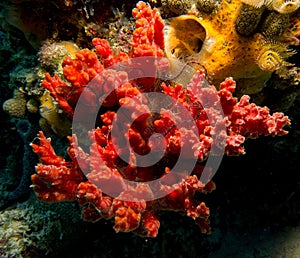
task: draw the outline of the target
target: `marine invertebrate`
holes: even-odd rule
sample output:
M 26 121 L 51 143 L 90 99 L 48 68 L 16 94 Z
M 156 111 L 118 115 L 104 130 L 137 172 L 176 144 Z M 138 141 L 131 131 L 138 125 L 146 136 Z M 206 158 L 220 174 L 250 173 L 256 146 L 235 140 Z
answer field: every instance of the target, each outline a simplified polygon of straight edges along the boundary
M 209 209 L 203 201 L 197 197 L 198 193 L 208 194 L 216 187 L 212 181 L 201 179 L 204 167 L 200 164 L 208 158 L 210 152 L 217 156 L 216 149 L 225 148 L 226 155 L 240 155 L 245 153 L 243 144 L 246 139 L 252 139 L 262 135 L 283 135 L 287 133 L 284 127 L 290 124 L 288 117 L 281 113 L 270 114 L 269 109 L 250 102 L 249 96 L 244 96 L 239 100 L 232 95 L 236 87 L 235 80 L 228 78 L 218 86 L 218 92 L 213 85 L 208 86 L 203 72 L 198 71 L 187 85 L 176 84 L 167 80 L 157 87 L 152 77 L 128 80 L 129 74 L 137 67 L 131 66 L 134 59 L 118 64 L 119 59 L 128 59 L 128 55 L 112 52 L 107 41 L 95 38 L 93 41 L 99 58 L 93 52 L 85 49 L 76 54 L 77 59 L 68 58 L 64 60 L 64 75 L 67 82 L 63 82 L 57 75 L 53 78 L 47 74 L 43 86 L 47 87 L 65 111 L 72 115 L 80 95 L 90 105 L 78 111 L 84 120 L 87 114 L 93 112 L 97 114 L 96 126 L 87 130 L 91 143 L 84 149 L 77 143 L 81 140 L 77 134 L 69 137 L 70 145 L 68 149 L 69 161 L 56 154 L 51 145 L 51 139 L 47 139 L 42 131 L 38 135 L 39 142 L 31 143 L 32 148 L 39 156 L 40 162 L 36 167 L 37 173 L 32 176 L 33 187 L 38 199 L 48 202 L 77 200 L 82 207 L 82 216 L 84 220 L 93 222 L 103 219 L 113 219 L 115 232 L 133 232 L 141 236 L 156 237 L 159 227 L 158 211 L 172 210 L 191 217 L 203 233 L 209 233 Z M 162 56 L 163 40 L 161 30 L 161 21 L 157 12 L 144 3 L 139 2 L 133 12 L 137 19 L 137 29 L 132 42 L 131 57 L 156 57 L 152 59 L 146 58 L 150 68 L 155 67 L 155 71 L 162 71 Z M 156 92 L 173 100 L 166 108 L 156 107 L 155 99 L 145 98 L 143 94 Z M 159 161 L 146 167 L 148 160 L 139 159 L 150 152 L 159 153 L 164 149 Z M 70 102 L 63 90 L 66 86 L 75 90 L 74 98 Z M 125 71 L 114 69 L 111 65 L 130 67 Z M 114 130 L 118 130 L 117 136 L 125 136 L 120 140 L 115 140 Z M 98 117 L 97 103 L 104 103 Z M 93 88 L 83 87 L 93 79 Z M 218 112 L 218 101 L 224 112 L 224 116 Z M 184 161 L 179 167 L 175 165 L 180 157 Z M 186 164 L 192 164 L 191 172 L 187 170 Z M 128 116 L 134 120 L 131 124 L 127 121 Z M 212 103 L 209 109 L 203 107 L 208 103 Z M 154 187 L 146 182 L 155 181 Z M 155 112 L 149 107 L 155 105 Z M 194 125 L 189 127 L 190 121 Z M 165 144 L 163 149 L 162 140 Z
M 195 2 L 196 8 L 201 12 L 205 12 L 203 13 L 209 14 L 213 12 L 219 5 L 219 1 L 211 0 L 196 0 Z
M 98 74 L 105 68 L 115 64 L 116 63 L 128 59 L 128 55 L 120 50 L 115 54 L 114 54 L 108 42 L 102 39 L 94 38 L 93 43 L 99 56 L 101 56 L 102 63 L 97 59 L 97 55 L 93 52 L 87 49 L 80 50 L 76 55 L 76 60 L 68 56 L 62 61 L 63 73 L 69 84 L 63 81 L 56 75 L 53 77 L 46 73 L 46 79 L 42 81 L 42 86 L 50 91 L 51 95 L 58 103 L 61 109 L 68 114 L 69 118 L 71 118 L 73 114 L 74 108 L 79 97 L 85 86 Z M 132 49 L 130 55 L 131 57 L 154 56 L 162 57 L 163 55 L 164 42 L 163 27 L 164 25 L 161 17 L 156 9 L 151 9 L 143 2 L 139 2 L 133 11 L 133 15 L 136 19 L 136 29 L 133 34 L 132 43 L 131 41 Z M 143 79 L 143 86 L 151 86 L 156 78 Z M 157 69 L 154 65 L 152 69 Z
M 136 28 L 133 33 L 133 38 L 131 43 L 132 45 L 132 52 L 131 57 L 150 56 L 163 56 L 164 40 L 163 27 L 164 29 L 164 23 L 157 9 L 155 8 L 151 10 L 147 6 L 144 2 L 139 2 L 136 9 L 135 7 L 132 12 L 133 17 L 136 19 L 136 25 L 135 23 Z
M 283 61 L 294 54 L 294 52 L 287 49 L 286 45 L 276 43 L 274 44 L 266 42 L 266 44 L 262 46 L 261 50 L 258 52 L 257 59 L 257 63 L 260 68 L 265 71 L 272 72 L 282 69 L 283 69 L 288 66 L 292 66 L 293 65 L 285 61 Z
M 66 56 L 70 56 L 75 57 L 76 54 L 79 50 L 78 46 L 74 43 L 69 41 L 51 42 L 50 40 L 46 40 L 42 45 L 38 53 L 38 57 L 42 67 L 48 71 L 53 71 L 57 72 L 61 74 L 63 72 L 58 69 L 61 69 L 61 64 L 63 60 Z
M 49 127 L 55 133 L 60 136 L 66 136 L 70 134 L 71 132 L 71 121 L 66 117 L 59 110 L 59 106 L 55 103 L 54 99 L 50 96 L 50 92 L 46 90 L 43 95 L 39 98 L 40 105 L 39 108 L 39 112 L 41 116 L 39 123 L 41 127 L 42 128 Z
M 52 77 L 47 72 L 46 76 L 46 80 L 43 80 L 42 85 L 45 88 L 49 90 L 51 94 L 58 103 L 61 109 L 67 113 L 70 118 L 73 114 L 73 108 L 79 97 L 83 89 L 83 85 L 85 85 L 101 71 L 103 67 L 97 58 L 96 54 L 90 51 L 84 49 L 80 51 L 76 54 L 76 60 L 71 59 L 71 57 L 66 57 L 62 62 L 64 76 L 71 82 L 71 86 L 61 80 L 58 76 Z
M 6 100 L 3 104 L 3 110 L 8 113 L 11 117 L 22 118 L 25 116 L 26 110 L 26 99 L 25 94 L 18 89 L 17 88 L 14 92 L 13 98 Z
M 163 161 L 148 167 L 140 167 L 125 163 L 120 160 L 118 153 L 125 151 L 131 147 L 122 144 L 114 146 L 111 134 L 113 126 L 112 121 L 118 119 L 122 122 L 122 117 L 110 110 L 101 115 L 103 126 L 89 132 L 92 142 L 89 154 L 76 147 L 77 137 L 69 138 L 71 142 L 68 152 L 72 162 L 67 162 L 61 157 L 56 155 L 50 144 L 50 139 L 46 139 L 42 132 L 39 133 L 40 144 L 32 144 L 34 151 L 39 154 L 41 163 L 36 167 L 37 173 L 32 176 L 35 191 L 39 199 L 48 202 L 77 199 L 83 207 L 83 218 L 88 221 L 97 221 L 102 218 L 115 220 L 115 231 L 131 232 L 152 237 L 157 235 L 159 224 L 156 211 L 161 210 L 169 210 L 180 211 L 193 218 L 203 232 L 209 232 L 208 219 L 209 211 L 205 204 L 194 197 L 195 193 L 200 192 L 206 193 L 214 190 L 214 185 L 211 181 L 205 185 L 199 180 L 202 170 L 202 166 L 195 166 L 192 175 L 183 178 L 180 182 L 173 185 L 170 179 L 162 180 L 159 191 L 166 192 L 165 197 L 145 202 L 148 197 L 156 194 L 145 184 L 141 184 L 136 188 L 126 186 L 124 180 L 145 181 L 165 176 L 168 172 L 179 152 L 186 145 L 193 145 L 196 151 L 193 155 L 200 161 L 204 160 L 208 154 L 212 142 L 210 132 L 215 130 L 208 122 L 203 115 L 194 114 L 195 101 L 192 92 L 202 87 L 204 78 L 202 73 L 198 73 L 193 79 L 186 91 L 180 84 L 174 87 L 163 85 L 163 92 L 180 102 L 188 107 L 200 131 L 199 136 L 184 128 L 180 130 L 172 126 L 173 122 L 163 110 L 154 116 L 150 113 L 137 120 L 129 130 L 128 136 L 133 148 L 137 153 L 141 153 L 149 147 L 156 148 L 155 142 L 146 141 L 150 133 L 164 133 L 167 145 Z M 245 153 L 242 144 L 246 138 L 255 138 L 261 135 L 282 135 L 287 133 L 282 128 L 289 123 L 288 118 L 281 113 L 276 113 L 271 116 L 267 108 L 262 108 L 248 102 L 250 97 L 245 96 L 239 101 L 231 95 L 235 88 L 234 81 L 230 78 L 220 85 L 219 97 L 227 120 L 226 151 L 227 155 L 239 155 Z M 140 111 L 148 108 L 144 104 L 134 101 L 130 103 L 128 99 L 140 95 L 139 89 L 129 83 L 125 83 L 118 88 L 116 95 L 126 112 L 138 115 Z M 110 185 L 114 186 L 112 191 L 120 191 L 118 197 L 107 195 Z M 84 175 L 81 168 L 85 167 L 89 172 Z M 190 160 L 189 152 L 184 152 L 188 155 L 184 158 Z M 194 140 L 199 137 L 199 145 Z M 210 96 L 212 88 L 206 93 Z M 128 130 L 123 126 L 121 130 Z
M 239 0 L 222 1 L 216 11 L 209 15 L 199 11 L 199 14 L 182 15 L 172 19 L 166 31 L 165 49 L 167 57 L 179 59 L 196 68 L 205 70 L 209 80 L 214 84 L 218 84 L 225 78 L 232 75 L 238 83 L 237 94 L 240 96 L 244 94 L 254 94 L 260 92 L 264 87 L 267 80 L 271 77 L 271 73 L 275 70 L 279 70 L 287 65 L 286 59 L 293 53 L 288 50 L 289 44 L 293 44 L 291 39 L 300 33 L 298 12 L 285 14 L 278 14 L 273 11 L 268 15 L 264 11 L 266 6 L 258 6 L 254 7 L 246 4 Z M 264 63 L 269 61 L 268 51 L 272 51 L 272 56 L 280 56 L 280 60 L 276 69 L 264 69 Z M 257 53 L 266 52 L 265 56 L 260 54 L 261 58 L 257 58 Z
M 273 10 L 277 11 L 279 13 L 286 14 L 294 12 L 299 8 L 300 4 L 300 2 L 297 0 L 296 1 L 292 0 L 286 0 L 288 1 L 280 0 L 242 0 L 243 3 L 254 6 L 254 7 L 259 8 L 262 6 L 265 6 L 270 9 Z
M 289 23 L 289 15 L 277 13 L 275 12 L 271 12 L 265 19 L 261 25 L 260 30 L 260 32 L 267 36 L 268 38 L 277 39 L 278 39 L 278 37 L 282 36 L 284 32 L 288 27 Z
M 29 112 L 35 114 L 33 113 L 37 113 L 39 110 L 39 105 L 38 101 L 33 98 L 30 98 L 26 103 L 26 107 Z
M 240 8 L 239 14 L 235 22 L 235 28 L 237 32 L 241 35 L 248 36 L 252 34 L 256 29 L 261 19 L 261 17 L 265 9 L 266 8 L 260 7 L 261 8 L 254 7 L 250 5 L 243 4 Z M 269 25 L 273 24 L 272 20 L 270 20 L 270 24 L 266 23 L 265 27 L 267 28 L 265 29 L 269 29 Z
M 280 13 L 286 14 L 289 13 L 295 12 L 300 6 L 300 2 L 298 1 L 291 0 L 287 1 L 277 0 L 273 0 L 271 5 L 274 10 Z
M 88 36 L 92 38 L 96 37 L 108 40 L 112 48 L 116 48 L 123 52 L 128 53 L 130 46 L 128 43 L 131 39 L 134 28 L 134 21 L 128 18 L 125 12 L 121 11 L 117 8 L 112 7 L 112 11 L 115 17 L 103 21 L 101 24 L 97 23 L 90 23 L 85 26 L 85 32 L 86 36 Z
M 50 143 L 50 140 L 45 138 L 42 132 L 39 135 L 40 142 L 40 146 L 31 143 L 31 145 L 36 153 L 38 153 L 43 164 L 38 165 L 36 168 L 37 174 L 32 175 L 31 179 L 35 187 L 35 191 L 40 199 L 49 202 L 59 201 L 66 200 L 75 200 L 76 198 L 77 188 L 80 182 L 84 180 L 83 174 L 76 170 L 78 166 L 74 153 L 72 146 L 68 149 L 68 153 L 71 158 L 73 158 L 72 162 L 68 162 L 64 159 L 56 155 Z
M 178 0 L 174 1 L 170 0 L 164 0 L 162 1 L 161 1 L 163 6 L 165 6 L 171 10 L 173 12 L 178 15 L 186 14 L 191 8 L 192 6 L 192 1 L 184 0 Z

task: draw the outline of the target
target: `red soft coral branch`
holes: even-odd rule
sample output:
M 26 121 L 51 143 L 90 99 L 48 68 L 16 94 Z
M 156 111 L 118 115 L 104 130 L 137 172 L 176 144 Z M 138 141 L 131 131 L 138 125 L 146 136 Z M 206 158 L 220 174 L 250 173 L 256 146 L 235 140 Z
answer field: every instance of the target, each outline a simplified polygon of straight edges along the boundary
M 40 141 L 39 145 L 35 144 L 31 144 L 34 151 L 39 155 L 41 163 L 36 166 L 36 170 L 37 174 L 32 175 L 33 188 L 37 195 L 38 199 L 48 202 L 71 201 L 76 199 L 77 189 L 79 183 L 85 180 L 83 174 L 77 170 L 77 161 L 68 162 L 61 157 L 56 155 L 51 145 L 51 140 L 46 138 L 42 131 L 38 135 Z M 72 145 L 69 149 L 69 153 L 72 152 Z
M 157 9 L 151 9 L 150 5 L 140 1 L 132 11 L 132 15 L 136 20 L 136 29 L 133 34 L 132 44 L 133 50 L 132 57 L 147 56 L 163 56 L 164 42 L 164 32 L 163 34 L 164 23 Z
M 136 20 L 136 28 L 133 33 L 133 37 L 131 42 L 132 48 L 130 55 L 132 58 L 139 57 L 163 57 L 164 41 L 164 34 L 163 30 L 164 26 L 164 23 L 157 9 L 156 8 L 152 9 L 149 4 L 140 1 L 132 11 L 132 15 Z M 154 75 L 143 78 L 137 79 L 138 83 L 148 91 L 152 88 L 155 81 L 155 77 L 158 70 L 164 70 L 167 64 L 159 59 L 155 61 L 153 58 L 148 60 L 147 68 L 143 68 Z
M 286 135 L 287 131 L 283 128 L 290 125 L 290 119 L 282 113 L 278 112 L 271 115 L 269 109 L 266 107 L 260 107 L 253 103 L 250 103 L 250 97 L 246 95 L 241 97 L 240 101 L 232 95 L 236 86 L 235 82 L 232 78 L 228 78 L 220 84 L 220 89 L 218 93 L 222 107 L 225 116 L 228 136 L 227 140 L 226 153 L 228 155 L 237 155 L 246 153 L 242 145 L 247 138 L 256 138 L 261 135 L 266 136 Z
M 92 41 L 95 47 L 97 53 L 100 57 L 102 61 L 105 68 L 107 68 L 114 65 L 114 64 L 128 60 L 129 58 L 128 54 L 124 53 L 125 52 L 120 51 L 116 54 L 114 54 L 110 46 L 108 41 L 103 39 L 98 38 L 94 38 Z
M 103 66 L 98 59 L 95 53 L 87 49 L 83 49 L 76 54 L 76 59 L 72 59 L 71 57 L 66 57 L 63 61 L 62 65 L 65 79 L 70 83 L 68 84 L 63 81 L 56 75 L 52 77 L 48 74 L 45 75 L 45 80 L 42 81 L 42 86 L 50 91 L 50 93 L 58 103 L 61 109 L 67 113 L 70 119 L 73 115 L 74 109 L 81 94 L 85 87 L 96 75 L 101 73 L 103 69 Z
M 68 163 L 61 157 L 56 155 L 56 154 L 52 146 L 51 145 L 51 139 L 49 138 L 47 139 L 42 131 L 40 131 L 38 135 L 39 143 L 40 144 L 35 144 L 31 143 L 31 147 L 33 148 L 34 152 L 38 154 L 41 162 L 46 165 L 55 165 L 53 166 L 67 165 Z
M 68 97 L 70 93 L 71 95 L 72 88 L 60 79 L 58 75 L 53 76 L 52 78 L 49 73 L 45 73 L 45 80 L 42 81 L 41 86 L 50 91 L 51 96 L 56 100 L 62 110 L 65 111 L 71 118 L 73 115 L 73 108 L 69 103 L 67 99 L 67 95 Z
M 76 55 L 76 59 L 72 59 L 71 57 L 66 57 L 63 61 L 62 66 L 64 75 L 67 81 L 69 81 L 73 87 L 80 87 L 85 86 L 98 74 L 102 72 L 103 66 L 99 60 L 96 54 L 88 49 L 84 49 L 79 51 Z

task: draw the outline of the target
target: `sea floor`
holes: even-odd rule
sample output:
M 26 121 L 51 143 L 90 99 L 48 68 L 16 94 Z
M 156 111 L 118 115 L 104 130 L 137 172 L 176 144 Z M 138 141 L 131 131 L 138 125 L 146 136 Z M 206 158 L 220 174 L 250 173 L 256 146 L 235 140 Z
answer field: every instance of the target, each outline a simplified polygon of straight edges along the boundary
M 265 258 L 269 257 L 276 258 L 300 258 L 300 226 L 291 228 L 289 227 L 275 233 L 272 233 L 268 230 L 258 230 L 250 234 L 241 235 L 236 233 L 231 233 L 229 232 L 222 237 L 222 244 L 220 249 L 208 255 L 208 258 L 228 257 L 251 258 Z

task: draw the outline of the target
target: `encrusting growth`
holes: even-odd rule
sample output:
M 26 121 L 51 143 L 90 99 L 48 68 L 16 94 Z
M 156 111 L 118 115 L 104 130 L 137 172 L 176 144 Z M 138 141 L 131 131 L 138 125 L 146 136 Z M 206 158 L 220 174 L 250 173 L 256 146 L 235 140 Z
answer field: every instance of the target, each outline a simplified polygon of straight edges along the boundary
M 286 60 L 294 53 L 289 50 L 289 46 L 299 44 L 298 36 L 300 32 L 299 17 L 299 1 L 273 1 L 271 5 L 264 2 L 233 0 L 224 0 L 209 14 L 201 7 L 197 11 L 187 12 L 183 15 L 173 18 L 167 27 L 166 32 L 165 49 L 167 57 L 178 59 L 193 67 L 197 70 L 203 70 L 206 74 L 209 81 L 214 84 L 218 84 L 225 78 L 229 76 L 233 76 L 237 82 L 237 94 L 240 96 L 244 94 L 256 94 L 261 92 L 274 71 L 280 71 L 279 75 L 284 76 L 283 70 L 287 73 L 286 65 L 290 65 Z M 262 57 L 258 62 L 257 54 L 259 52 L 261 56 L 263 52 L 272 53 L 264 56 L 280 56 L 280 61 L 277 62 L 276 69 L 265 69 L 264 63 L 269 61 L 261 61 Z M 286 8 L 292 4 L 295 8 L 285 12 L 279 12 L 272 7 L 280 5 L 282 9 Z M 207 1 L 200 1 L 198 2 L 204 3 Z

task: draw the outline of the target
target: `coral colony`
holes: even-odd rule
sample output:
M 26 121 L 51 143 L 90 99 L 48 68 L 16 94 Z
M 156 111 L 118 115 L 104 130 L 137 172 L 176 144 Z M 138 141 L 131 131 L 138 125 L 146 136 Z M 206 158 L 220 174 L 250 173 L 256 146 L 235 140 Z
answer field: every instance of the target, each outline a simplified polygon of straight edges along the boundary
M 217 1 L 195 0 L 195 9 L 184 11 L 189 15 L 181 15 L 172 19 L 167 31 L 165 48 L 167 57 L 179 58 L 198 69 L 203 69 L 210 76 L 213 83 L 218 84 L 230 75 L 234 78 L 238 85 L 237 92 L 239 96 L 246 94 L 255 94 L 261 92 L 273 72 L 283 75 L 287 72 L 287 67 L 293 66 L 285 60 L 295 53 L 288 48 L 291 44 L 299 44 L 297 37 L 300 33 L 299 12 L 295 12 L 299 7 L 299 1 L 261 1 L 259 7 L 243 3 L 258 2 L 254 0 L 241 0 L 224 1 Z M 166 5 L 175 11 L 180 9 L 177 7 L 173 7 L 174 3 L 180 3 L 187 9 L 187 1 L 166 1 Z M 278 8 L 282 7 L 280 13 L 273 8 Z
M 212 150 L 215 139 L 214 134 L 218 133 L 224 142 L 224 152 L 228 155 L 240 155 L 245 153 L 243 146 L 245 140 L 269 135 L 273 136 L 286 134 L 284 127 L 290 124 L 288 117 L 281 113 L 270 114 L 268 107 L 262 107 L 250 102 L 250 96 L 244 95 L 239 99 L 233 96 L 236 86 L 234 79 L 227 74 L 217 88 L 213 86 L 205 86 L 205 73 L 200 69 L 186 86 L 166 80 L 163 82 L 152 77 L 128 80 L 129 73 L 107 69 L 113 65 L 133 58 L 152 57 L 158 60 L 150 65 L 155 70 L 165 70 L 168 64 L 158 62 L 165 54 L 164 23 L 157 9 L 153 9 L 145 2 L 138 2 L 132 13 L 137 22 L 131 43 L 131 49 L 129 53 L 113 50 L 105 39 L 93 38 L 94 50 L 84 49 L 78 51 L 75 57 L 65 57 L 62 63 L 63 77 L 46 75 L 42 85 L 52 96 L 69 119 L 73 118 L 79 98 L 85 90 L 84 96 L 91 106 L 83 112 L 93 112 L 93 103 L 97 103 L 113 86 L 113 91 L 103 102 L 95 127 L 86 132 L 92 142 L 88 149 L 82 149 L 78 144 L 81 138 L 77 135 L 69 136 L 70 145 L 67 151 L 69 160 L 57 155 L 51 145 L 50 138 L 46 138 L 42 130 L 38 135 L 39 143 L 35 142 L 30 145 L 40 158 L 40 162 L 36 167 L 36 174 L 32 175 L 33 188 L 39 200 L 47 202 L 76 201 L 82 206 L 82 218 L 87 221 L 95 222 L 101 219 L 113 220 L 115 232 L 132 232 L 141 236 L 156 237 L 160 224 L 158 215 L 159 211 L 174 211 L 192 218 L 203 233 L 210 233 L 209 219 L 210 211 L 204 202 L 200 200 L 198 193 L 208 194 L 216 188 L 212 181 L 204 182 L 200 180 L 206 160 Z M 199 20 L 186 15 L 170 25 L 172 31 L 168 37 L 168 48 L 175 42 L 170 43 L 170 36 L 177 42 L 169 53 L 179 56 L 181 54 L 192 56 L 195 51 L 187 45 L 193 45 L 195 41 L 186 37 L 187 42 L 180 41 L 182 31 L 176 32 L 177 26 L 186 28 L 191 23 L 191 29 L 201 28 L 198 36 L 207 47 L 206 37 L 214 37 L 208 25 L 208 19 Z M 169 110 L 161 109 L 153 114 L 149 107 L 149 103 L 140 96 L 152 92 L 168 96 L 185 108 L 197 130 L 192 130 L 185 125 L 183 116 L 174 105 Z M 267 50 L 275 54 L 287 48 L 277 46 L 275 41 L 266 42 L 259 52 L 259 60 L 254 62 L 251 58 L 256 51 L 253 47 L 263 40 L 255 36 L 256 41 L 251 43 L 249 38 L 239 43 L 252 48 L 246 60 L 253 71 L 246 71 L 246 78 L 263 66 L 262 62 L 269 62 L 273 57 L 263 58 Z M 134 165 L 138 155 L 145 155 L 157 147 L 153 134 L 163 135 L 165 146 L 164 154 L 159 162 L 146 166 Z M 189 147 L 193 149 L 181 158 L 186 162 L 192 159 L 197 159 L 197 163 L 189 174 L 178 180 L 175 173 L 166 179 L 182 152 Z M 120 134 L 126 135 L 127 141 L 115 143 L 112 132 L 123 118 L 117 110 L 120 108 L 134 120 L 133 124 L 118 128 Z M 220 102 L 224 115 L 220 117 L 213 106 L 206 111 L 202 105 L 208 97 L 211 103 Z M 161 198 L 151 198 L 157 194 L 145 182 L 161 178 L 156 186 L 160 194 Z M 94 79 L 100 84 L 98 92 L 85 91 L 86 87 Z M 117 196 L 107 194 L 110 185 L 115 186 L 118 192 Z M 124 162 L 120 156 L 122 152 L 130 157 L 131 162 Z M 200 102 L 194 93 L 202 90 L 204 95 Z M 232 12 L 227 2 L 223 1 L 221 12 L 228 8 Z M 216 28 L 219 18 L 215 18 L 211 26 Z M 128 185 L 125 181 L 139 182 L 135 186 Z M 222 58 L 218 45 L 216 50 L 212 50 Z M 242 21 L 235 25 L 242 31 Z M 235 31 L 232 40 L 237 40 L 238 35 Z M 220 122 L 225 124 L 223 129 L 218 128 Z M 177 118 L 172 120 L 172 112 L 176 113 Z M 220 60 L 215 59 L 216 65 L 221 66 Z M 223 71 L 213 68 L 221 73 L 219 80 L 223 75 Z M 229 69 L 237 69 L 235 63 Z M 240 76 L 241 71 L 231 73 Z M 244 64 L 238 63 L 239 67 L 244 68 Z M 280 64 L 285 63 L 280 59 Z

